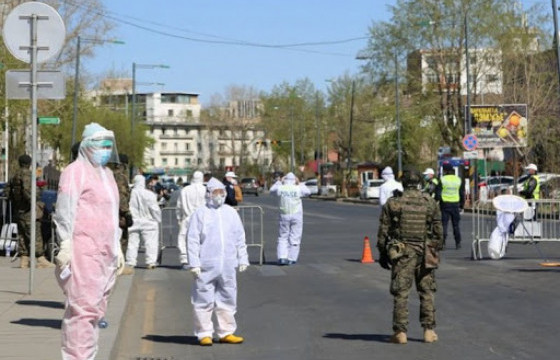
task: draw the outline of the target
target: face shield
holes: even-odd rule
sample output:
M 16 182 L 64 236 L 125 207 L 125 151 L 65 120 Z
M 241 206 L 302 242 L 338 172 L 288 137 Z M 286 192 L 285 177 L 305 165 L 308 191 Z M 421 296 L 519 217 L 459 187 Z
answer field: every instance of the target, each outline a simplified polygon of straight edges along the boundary
M 118 152 L 116 147 L 116 143 L 113 132 L 109 130 L 100 130 L 87 137 L 82 140 L 80 145 L 79 154 L 88 160 L 93 166 L 105 166 L 108 162 L 117 164 L 119 163 Z

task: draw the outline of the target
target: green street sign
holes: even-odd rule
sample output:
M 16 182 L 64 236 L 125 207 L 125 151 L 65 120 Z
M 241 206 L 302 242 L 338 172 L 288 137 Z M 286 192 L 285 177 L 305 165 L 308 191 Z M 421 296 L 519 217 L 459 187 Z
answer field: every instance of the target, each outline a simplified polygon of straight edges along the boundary
M 55 125 L 59 125 L 60 123 L 60 118 L 58 117 L 39 117 L 38 119 L 40 124 L 47 125 L 45 124 Z

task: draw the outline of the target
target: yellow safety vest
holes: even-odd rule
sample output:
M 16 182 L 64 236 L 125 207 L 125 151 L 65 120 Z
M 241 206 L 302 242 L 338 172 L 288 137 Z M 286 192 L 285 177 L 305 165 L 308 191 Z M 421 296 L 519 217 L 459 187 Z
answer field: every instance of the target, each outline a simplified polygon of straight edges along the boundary
M 532 196 L 533 194 L 533 199 L 534 199 L 538 200 L 540 197 L 540 180 L 538 176 L 536 175 L 532 175 L 531 177 L 536 179 L 537 185 L 534 190 Z M 529 179 L 526 180 L 524 184 L 524 190 L 527 190 L 529 185 Z
M 446 175 L 441 178 L 442 186 L 442 192 L 441 197 L 443 202 L 450 203 L 457 203 L 460 201 L 460 197 L 459 193 L 461 184 L 461 180 L 458 176 L 454 175 Z

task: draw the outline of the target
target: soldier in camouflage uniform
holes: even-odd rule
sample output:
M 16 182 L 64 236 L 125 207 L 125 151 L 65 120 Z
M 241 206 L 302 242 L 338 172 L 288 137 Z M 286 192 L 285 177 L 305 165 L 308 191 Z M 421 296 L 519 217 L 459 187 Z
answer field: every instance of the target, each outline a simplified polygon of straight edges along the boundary
M 119 195 L 119 226 L 122 230 L 122 235 L 120 241 L 123 254 L 126 254 L 128 243 L 128 229 L 133 223 L 131 214 L 129 210 L 129 204 L 130 194 L 128 170 L 128 157 L 124 154 L 119 154 L 119 163 L 109 163 L 108 166 L 112 169 L 118 189 Z M 133 268 L 125 267 L 122 272 L 122 275 L 129 275 L 133 273 Z
M 30 253 L 31 237 L 31 172 L 30 167 L 32 159 L 29 155 L 22 155 L 18 158 L 19 168 L 11 179 L 8 185 L 7 193 L 12 207 L 12 213 L 18 228 L 20 261 L 20 268 L 29 268 L 30 261 L 29 257 Z M 36 212 L 35 251 L 35 255 L 37 259 L 37 268 L 50 268 L 55 266 L 44 257 L 45 249 L 41 232 L 41 219 L 43 216 L 44 203 L 37 201 Z
M 408 297 L 414 281 L 420 298 L 420 321 L 424 331 L 424 341 L 430 343 L 438 340 L 434 329 L 436 324 L 435 319 L 434 296 L 436 291 L 435 270 L 439 264 L 438 252 L 443 246 L 443 239 L 441 217 L 439 206 L 433 198 L 419 190 L 422 182 L 420 173 L 411 168 L 403 170 L 402 182 L 404 191 L 401 197 L 391 198 L 383 207 L 380 221 L 377 246 L 380 253 L 380 258 L 379 262 L 382 267 L 391 271 L 391 279 L 390 292 L 394 296 L 393 325 L 394 334 L 391 338 L 391 342 L 405 345 L 407 341 L 408 311 Z

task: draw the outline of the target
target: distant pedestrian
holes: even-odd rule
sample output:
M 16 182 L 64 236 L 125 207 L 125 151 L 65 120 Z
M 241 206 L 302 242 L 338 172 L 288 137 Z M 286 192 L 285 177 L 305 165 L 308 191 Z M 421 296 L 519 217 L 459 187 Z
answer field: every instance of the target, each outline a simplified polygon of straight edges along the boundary
M 379 191 L 380 195 L 379 196 L 379 203 L 381 207 L 386 203 L 389 198 L 394 196 L 396 191 L 402 193 L 403 189 L 402 184 L 395 180 L 395 176 L 391 167 L 387 166 L 382 172 L 382 177 L 385 182 L 380 186 Z
M 193 306 L 194 332 L 201 346 L 211 346 L 213 342 L 214 325 L 211 316 L 216 315 L 217 325 L 215 330 L 221 343 L 238 344 L 244 341 L 243 337 L 235 335 L 237 327 L 235 316 L 237 308 L 237 291 L 236 268 L 241 272 L 245 271 L 249 265 L 244 228 L 238 213 L 235 209 L 224 203 L 226 195 L 224 184 L 215 178 L 211 178 L 207 185 L 206 205 L 197 209 L 190 219 L 187 235 L 188 239 L 188 261 L 195 279 L 192 289 L 191 302 Z
M 435 198 L 436 194 L 436 190 L 439 183 L 439 181 L 435 175 L 435 171 L 431 168 L 425 168 L 427 169 L 423 172 L 424 180 L 424 185 L 423 192 L 427 193 L 429 195 L 433 198 Z
M 238 204 L 237 199 L 236 201 L 235 191 L 234 187 L 233 180 L 237 178 L 237 176 L 234 172 L 230 171 L 228 171 L 225 175 L 223 180 L 223 184 L 225 185 L 226 192 L 226 196 L 225 203 L 231 206 L 237 206 Z
M 310 195 L 310 190 L 306 187 L 304 183 L 300 183 L 298 178 L 294 174 L 290 172 L 270 188 L 270 194 L 278 196 L 279 200 L 280 215 L 279 220 L 279 230 L 277 252 L 278 265 L 291 265 L 296 264 L 299 256 L 303 227 L 303 210 L 301 198 Z
M 19 168 L 15 173 L 10 180 L 7 187 L 6 192 L 11 205 L 12 216 L 12 220 L 17 223 L 19 239 L 18 243 L 20 258 L 20 268 L 29 268 L 30 264 L 31 242 L 31 207 L 32 203 L 31 192 L 32 181 L 30 168 L 32 159 L 29 155 L 25 154 L 18 157 Z M 45 248 L 41 231 L 41 221 L 44 211 L 44 203 L 37 200 L 36 205 L 35 238 L 35 248 L 36 266 L 39 268 L 50 268 L 55 266 L 44 257 Z
M 461 247 L 460 217 L 464 207 L 465 198 L 463 181 L 455 174 L 453 166 L 446 162 L 443 166 L 443 175 L 440 182 L 437 187 L 436 194 L 436 200 L 439 200 L 441 209 L 443 229 L 444 243 L 446 245 L 447 231 L 447 226 L 450 219 L 452 221 L 453 233 L 455 241 L 456 249 L 460 249 Z
M 145 178 L 141 175 L 136 175 L 133 180 L 133 187 L 130 197 L 129 205 L 132 216 L 133 224 L 129 229 L 129 237 L 128 246 L 126 254 L 126 265 L 132 268 L 136 267 L 139 246 L 141 238 L 144 241 L 145 247 L 146 264 L 148 269 L 155 269 L 157 266 L 157 259 L 159 251 L 159 227 L 162 217 L 160 208 L 157 202 L 156 195 L 145 188 Z
M 418 189 L 422 181 L 419 173 L 414 168 L 404 168 L 402 179 L 404 190 L 402 197 L 390 198 L 383 208 L 379 226 L 377 247 L 380 253 L 380 258 L 379 262 L 382 267 L 391 271 L 391 278 L 390 291 L 394 298 L 393 315 L 393 335 L 390 342 L 401 344 L 407 343 L 408 317 L 408 297 L 414 282 L 420 299 L 420 321 L 424 331 L 424 341 L 430 343 L 437 341 L 438 337 L 434 330 L 436 324 L 434 298 L 436 290 L 435 270 L 438 266 L 439 261 L 438 254 L 443 245 L 443 240 L 440 210 L 435 200 L 427 194 L 423 193 Z
M 176 215 L 179 224 L 178 245 L 180 261 L 184 269 L 187 269 L 188 259 L 186 242 L 189 220 L 195 211 L 206 203 L 206 188 L 203 184 L 203 173 L 199 171 L 195 171 L 192 178 L 191 183 L 180 190 L 180 194 L 177 199 Z
M 528 200 L 540 200 L 540 180 L 537 174 L 538 168 L 535 164 L 531 163 L 525 169 L 528 175 L 528 179 L 524 182 L 522 192 L 521 190 L 519 194 L 524 198 Z M 529 204 L 532 210 L 532 214 L 528 214 L 527 219 L 532 220 L 530 219 L 536 220 L 537 214 L 537 203 L 534 201 L 529 201 Z

